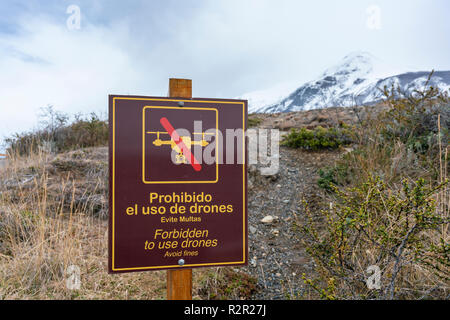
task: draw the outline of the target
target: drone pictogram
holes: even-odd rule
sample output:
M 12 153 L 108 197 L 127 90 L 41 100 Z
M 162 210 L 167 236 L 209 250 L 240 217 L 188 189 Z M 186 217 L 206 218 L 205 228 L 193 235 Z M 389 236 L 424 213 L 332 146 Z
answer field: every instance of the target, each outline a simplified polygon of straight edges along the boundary
M 197 160 L 194 156 L 191 151 L 191 147 L 194 145 L 199 145 L 203 147 L 207 146 L 210 143 L 204 139 L 206 135 L 214 135 L 214 133 L 202 132 L 195 132 L 191 134 L 195 136 L 201 135 L 201 140 L 194 140 L 189 136 L 179 136 L 175 129 L 171 125 L 167 118 L 164 117 L 160 119 L 161 125 L 168 131 L 147 131 L 147 134 L 156 134 L 156 139 L 151 143 L 158 147 L 165 145 L 169 146 L 177 153 L 175 158 L 176 164 L 191 164 L 195 171 L 201 171 L 201 166 Z M 170 135 L 170 140 L 163 140 L 159 137 L 162 135 Z

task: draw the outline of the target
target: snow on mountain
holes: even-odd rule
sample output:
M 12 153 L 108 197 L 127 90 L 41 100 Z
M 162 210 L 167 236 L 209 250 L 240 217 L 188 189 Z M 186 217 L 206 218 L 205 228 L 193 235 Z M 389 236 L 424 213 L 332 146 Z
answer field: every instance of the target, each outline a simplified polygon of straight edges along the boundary
M 405 72 L 406 70 L 388 65 L 367 52 L 355 52 L 348 55 L 338 64 L 326 70 L 316 80 L 308 82 L 282 97 L 282 90 L 257 91 L 245 95 L 241 98 L 249 100 L 249 112 L 258 112 L 269 113 L 295 111 L 325 108 L 336 106 L 349 106 L 357 104 L 371 104 L 381 100 L 382 96 L 381 90 L 385 85 L 389 87 L 393 84 L 398 85 L 407 92 L 423 87 L 430 72 Z M 444 90 L 450 89 L 450 71 L 438 71 L 433 74 L 430 84 Z M 290 88 L 285 86 L 285 90 Z

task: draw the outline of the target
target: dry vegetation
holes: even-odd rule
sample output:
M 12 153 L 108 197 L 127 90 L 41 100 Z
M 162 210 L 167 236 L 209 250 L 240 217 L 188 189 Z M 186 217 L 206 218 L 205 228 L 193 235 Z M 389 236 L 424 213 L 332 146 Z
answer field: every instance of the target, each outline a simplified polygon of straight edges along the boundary
M 0 205 L 0 296 L 6 299 L 66 299 L 70 298 L 101 299 L 145 298 L 152 299 L 163 298 L 165 294 L 163 278 L 160 273 L 130 274 L 115 276 L 108 275 L 106 271 L 107 255 L 107 224 L 104 205 L 99 206 L 98 195 L 105 192 L 104 172 L 108 164 L 100 161 L 93 166 L 87 166 L 85 162 L 96 160 L 73 159 L 81 157 L 80 153 L 84 153 L 84 157 L 99 155 L 104 156 L 104 152 L 96 148 L 55 156 L 43 153 L 10 159 L 7 169 L 1 173 Z M 69 276 L 67 269 L 71 264 L 80 267 L 81 283 L 81 290 L 69 290 L 65 284 Z
M 166 272 L 162 271 L 109 275 L 107 271 L 107 171 L 107 147 L 95 147 L 105 143 L 104 131 L 108 124 L 93 116 L 87 119 L 79 119 L 69 125 L 64 121 L 45 126 L 35 135 L 28 133 L 11 140 L 9 152 L 8 165 L 0 171 L 0 299 L 166 299 Z M 220 276 L 224 271 L 213 269 L 197 269 L 193 271 L 194 299 L 207 298 L 210 291 L 209 286 L 214 285 L 217 291 L 221 288 L 227 292 L 227 298 L 238 298 L 247 293 L 236 290 L 225 290 L 230 284 L 229 277 Z M 80 289 L 73 289 L 74 274 L 70 266 L 76 266 L 80 272 Z M 75 131 L 79 137 L 68 142 L 61 138 Z M 231 268 L 226 268 L 239 280 L 242 276 Z M 34 152 L 28 151 L 32 145 Z M 57 118 L 47 114 L 48 118 Z M 99 138 L 91 137 L 97 134 Z
M 387 90 L 384 108 L 360 118 L 350 128 L 339 123 L 334 129 L 293 130 L 289 136 L 290 146 L 307 149 L 330 148 L 330 140 L 347 146 L 346 151 L 333 167 L 322 168 L 318 182 L 329 199 L 322 211 L 309 208 L 307 198 L 303 208 L 298 208 L 297 220 L 294 226 L 316 266 L 313 276 L 303 276 L 308 295 L 289 298 L 326 299 L 448 299 L 450 292 L 450 260 L 449 227 L 450 189 L 448 184 L 450 107 L 449 97 L 429 88 L 410 97 L 394 90 Z M 49 108 L 44 115 L 43 126 L 38 132 L 14 136 L 10 141 L 8 166 L 0 171 L 0 299 L 165 299 L 165 271 L 111 275 L 107 274 L 107 122 L 94 115 L 84 118 L 80 116 L 69 124 L 68 117 Z M 250 298 L 256 287 L 255 280 L 232 268 L 194 269 L 194 299 L 211 299 Z M 379 266 L 381 273 L 381 289 L 369 289 L 366 284 L 369 265 Z M 72 264 L 80 268 L 81 288 L 76 290 L 68 289 L 69 268 Z M 341 143 L 342 133 L 338 130 L 345 130 L 345 143 Z M 252 124 L 258 125 L 266 120 L 259 119 Z
M 304 282 L 316 293 L 315 297 L 325 299 L 448 299 L 450 295 L 450 246 L 449 242 L 450 204 L 450 190 L 448 182 L 449 152 L 450 101 L 447 94 L 430 87 L 409 96 L 395 88 L 385 89 L 387 109 L 355 125 L 352 130 L 354 145 L 332 168 L 326 168 L 320 172 L 319 185 L 329 193 L 330 207 L 319 212 L 312 212 L 305 200 L 302 218 L 298 218 L 296 225 L 309 254 L 315 259 L 317 276 L 313 278 L 304 277 Z M 380 289 L 368 289 L 367 280 L 373 271 L 368 270 L 369 265 L 380 269 Z

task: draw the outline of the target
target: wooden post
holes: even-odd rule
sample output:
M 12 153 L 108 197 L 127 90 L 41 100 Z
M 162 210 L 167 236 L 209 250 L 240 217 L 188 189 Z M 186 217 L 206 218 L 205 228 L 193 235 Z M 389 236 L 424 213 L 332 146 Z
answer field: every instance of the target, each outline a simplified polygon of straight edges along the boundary
M 169 81 L 169 97 L 188 98 L 192 98 L 192 80 L 188 79 L 180 79 L 170 78 Z
M 167 270 L 167 300 L 192 300 L 192 269 L 182 269 L 178 270 Z M 178 79 L 170 78 L 169 81 L 169 97 L 186 98 L 192 98 L 192 80 L 188 79 Z

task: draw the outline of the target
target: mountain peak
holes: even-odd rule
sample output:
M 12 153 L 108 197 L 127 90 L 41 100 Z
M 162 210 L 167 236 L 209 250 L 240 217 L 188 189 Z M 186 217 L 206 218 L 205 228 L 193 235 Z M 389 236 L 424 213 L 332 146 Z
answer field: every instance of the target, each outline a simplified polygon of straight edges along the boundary
M 376 59 L 376 57 L 369 52 L 365 51 L 353 51 L 346 55 L 343 59 L 344 61 L 359 60 L 361 59 L 366 60 Z
M 372 104 L 380 100 L 380 88 L 394 84 L 401 86 L 406 91 L 417 89 L 420 84 L 425 83 L 429 72 L 408 72 L 404 69 L 387 64 L 367 51 L 356 51 L 348 54 L 335 65 L 327 69 L 316 79 L 304 84 L 282 98 L 277 96 L 272 103 L 263 105 L 254 102 L 258 99 L 252 99 L 252 94 L 245 95 L 249 102 L 249 112 L 283 112 L 316 109 L 337 106 L 348 106 L 356 104 Z M 450 72 L 444 71 L 434 73 L 431 85 L 446 90 L 450 88 Z M 264 97 L 266 101 L 270 100 L 269 95 Z M 263 96 L 263 92 L 258 92 L 258 96 Z
M 397 73 L 393 67 L 388 65 L 381 60 L 370 53 L 365 51 L 356 51 L 348 54 L 335 65 L 325 70 L 321 77 L 333 75 L 338 76 L 352 74 L 358 77 L 373 78 L 380 78 Z

